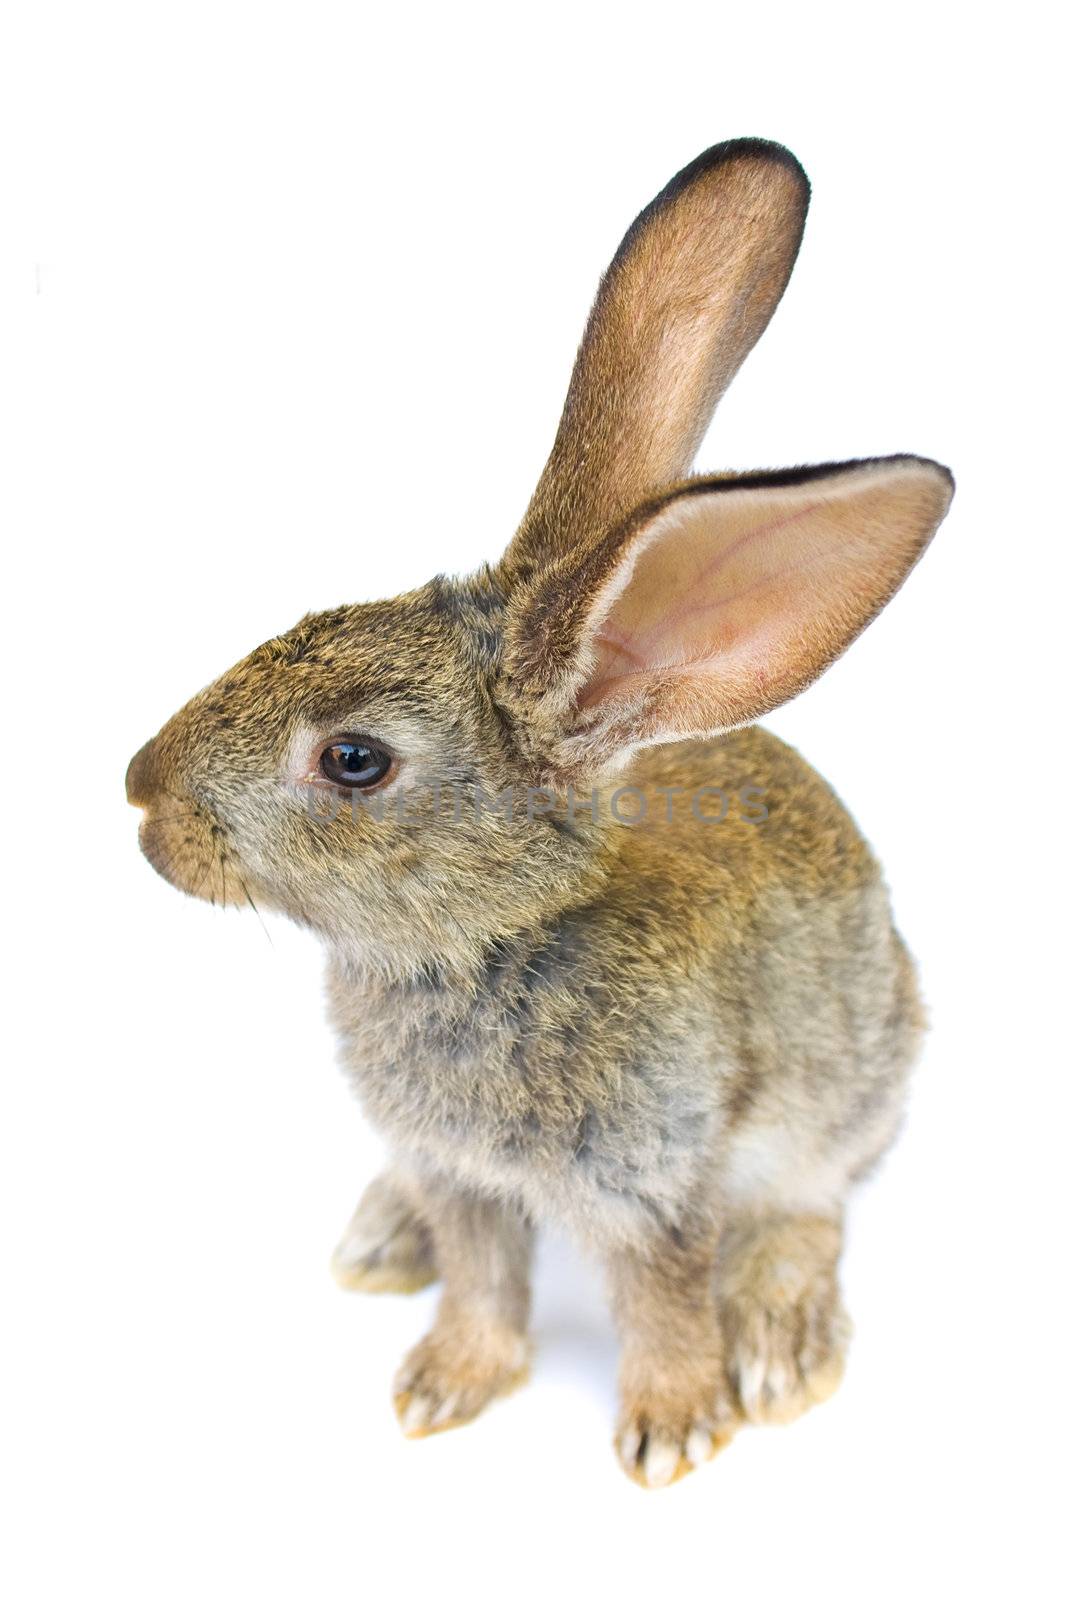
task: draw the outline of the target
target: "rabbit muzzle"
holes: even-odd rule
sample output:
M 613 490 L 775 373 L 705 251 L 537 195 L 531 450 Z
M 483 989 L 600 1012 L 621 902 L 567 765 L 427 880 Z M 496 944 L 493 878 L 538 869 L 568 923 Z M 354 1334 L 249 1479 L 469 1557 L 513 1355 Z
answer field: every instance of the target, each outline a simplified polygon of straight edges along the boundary
M 129 804 L 145 810 L 151 802 L 155 789 L 155 777 L 153 764 L 155 740 L 150 738 L 137 752 L 129 763 L 126 774 L 126 794 Z

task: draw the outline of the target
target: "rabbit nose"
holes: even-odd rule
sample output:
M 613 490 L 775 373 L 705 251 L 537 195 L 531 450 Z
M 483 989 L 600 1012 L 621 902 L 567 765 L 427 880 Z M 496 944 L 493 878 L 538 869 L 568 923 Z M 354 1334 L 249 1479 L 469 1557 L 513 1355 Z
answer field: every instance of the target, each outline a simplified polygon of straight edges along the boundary
M 148 805 L 154 793 L 153 754 L 154 740 L 149 740 L 135 755 L 129 764 L 126 774 L 126 793 L 129 804 L 143 808 Z

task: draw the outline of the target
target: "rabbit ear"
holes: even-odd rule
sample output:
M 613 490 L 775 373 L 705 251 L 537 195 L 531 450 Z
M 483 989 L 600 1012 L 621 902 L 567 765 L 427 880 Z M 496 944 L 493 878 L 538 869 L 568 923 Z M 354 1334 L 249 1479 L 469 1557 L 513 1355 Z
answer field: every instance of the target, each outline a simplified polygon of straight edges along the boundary
M 579 784 L 619 766 L 636 747 L 725 731 L 757 718 L 803 689 L 837 657 L 888 601 L 925 548 L 948 508 L 954 490 L 951 475 L 936 463 L 904 456 L 734 479 L 696 480 L 641 507 L 593 549 L 558 563 L 514 597 L 505 649 L 505 683 L 511 687 L 513 719 L 522 726 L 542 782 Z
M 601 534 L 633 504 L 687 474 L 717 402 L 770 319 L 789 278 L 802 235 L 810 190 L 804 172 L 789 151 L 771 142 L 744 138 L 712 147 L 678 174 L 632 224 L 603 280 L 580 347 L 554 446 L 522 525 L 500 565 L 502 579 L 521 579 L 588 536 Z

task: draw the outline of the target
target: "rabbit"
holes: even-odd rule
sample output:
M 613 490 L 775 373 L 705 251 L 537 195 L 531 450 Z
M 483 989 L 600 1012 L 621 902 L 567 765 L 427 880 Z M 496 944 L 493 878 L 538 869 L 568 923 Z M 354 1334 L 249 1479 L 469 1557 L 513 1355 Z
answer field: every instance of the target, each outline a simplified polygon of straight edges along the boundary
M 837 1284 L 846 1199 L 894 1139 L 925 1022 L 913 963 L 895 928 L 879 867 L 839 799 L 793 750 L 755 722 L 809 685 L 884 607 L 926 548 L 954 494 L 951 474 L 932 460 L 906 455 L 779 471 L 687 476 L 714 407 L 785 291 L 805 226 L 810 185 L 795 157 L 773 142 L 740 138 L 709 149 L 676 175 L 632 224 L 598 288 L 549 458 L 521 525 L 499 560 L 466 578 L 437 577 L 410 594 L 307 616 L 202 690 L 135 755 L 126 778 L 144 855 L 174 887 L 216 903 L 265 905 L 312 929 L 327 949 L 329 1006 L 344 1068 L 389 1151 L 388 1168 L 370 1184 L 334 1257 L 338 1278 L 354 1289 L 408 1291 L 442 1280 L 434 1325 L 399 1368 L 393 1399 L 404 1432 L 417 1438 L 469 1420 L 528 1375 L 529 1261 L 539 1226 L 563 1227 L 603 1270 L 621 1344 L 616 1455 L 635 1482 L 660 1488 L 717 1453 L 742 1423 L 789 1420 L 835 1390 L 851 1330 Z

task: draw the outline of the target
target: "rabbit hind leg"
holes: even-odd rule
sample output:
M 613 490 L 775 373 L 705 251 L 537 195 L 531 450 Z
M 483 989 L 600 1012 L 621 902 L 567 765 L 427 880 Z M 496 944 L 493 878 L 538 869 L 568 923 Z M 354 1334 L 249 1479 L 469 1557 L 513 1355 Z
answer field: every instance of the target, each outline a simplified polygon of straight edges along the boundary
M 837 1270 L 842 1241 L 840 1221 L 826 1216 L 778 1214 L 736 1219 L 727 1230 L 720 1250 L 717 1283 L 728 1373 L 741 1414 L 753 1422 L 788 1422 L 833 1393 L 842 1378 L 851 1324 L 841 1304 Z

